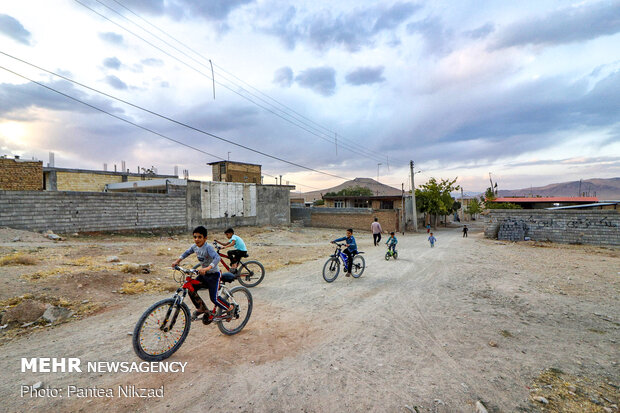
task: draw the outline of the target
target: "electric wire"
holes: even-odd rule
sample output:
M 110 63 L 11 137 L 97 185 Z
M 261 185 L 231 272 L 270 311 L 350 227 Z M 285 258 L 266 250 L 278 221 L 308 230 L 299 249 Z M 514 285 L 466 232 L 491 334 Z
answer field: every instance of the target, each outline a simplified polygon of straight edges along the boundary
M 104 95 L 127 104 L 134 107 L 192 130 L 242 148 L 259 154 L 272 159 L 280 161 L 299 168 L 340 179 L 351 180 L 348 178 L 322 171 L 299 164 L 246 146 L 210 133 L 194 127 L 159 114 L 157 113 L 114 97 L 103 92 L 98 92 Z M 88 103 L 28 77 L 13 71 L 0 65 L 0 68 L 15 75 L 63 96 L 129 124 L 181 145 L 219 159 L 225 160 L 225 158 L 210 153 L 198 148 L 162 134 L 109 112 L 94 105 Z M 84 86 L 90 90 L 97 91 L 96 89 Z M 4 55 L 12 57 L 6 53 L 0 51 Z M 68 77 L 67 80 L 71 81 Z
M 335 143 L 331 138 L 327 138 L 314 132 L 315 131 L 325 134 L 306 122 L 295 117 L 281 109 L 275 108 L 273 109 L 282 111 L 287 116 L 303 124 L 300 125 L 269 108 L 264 106 L 213 78 L 160 48 L 137 34 L 86 5 L 79 0 L 74 0 L 79 4 L 150 45 L 168 56 L 174 59 L 232 92 L 274 115 L 325 141 L 331 143 Z M 206 64 L 200 62 L 159 37 L 107 5 L 98 0 L 95 1 L 134 25 L 195 62 L 206 67 Z M 206 59 L 191 48 L 168 34 L 117 1 L 112 0 L 151 26 L 156 28 L 178 43 L 182 45 L 203 59 Z M 356 154 L 375 160 L 384 160 L 375 154 L 362 148 L 358 148 L 353 146 L 345 146 L 346 149 Z M 277 101 L 228 72 L 219 65 L 215 65 L 216 67 L 239 80 L 263 95 L 276 102 Z M 273 107 L 270 103 L 260 97 L 237 84 L 236 86 L 243 91 L 253 97 Z M 337 135 L 342 139 L 349 141 L 352 145 L 357 144 L 341 135 Z M 220 73 L 217 73 L 228 81 L 234 84 L 230 79 Z M 279 102 L 278 103 L 294 113 L 298 113 Z M 313 123 L 319 124 L 299 114 L 297 114 Z M 313 131 L 308 129 L 309 128 L 315 129 Z M 323 129 L 330 130 L 322 126 Z

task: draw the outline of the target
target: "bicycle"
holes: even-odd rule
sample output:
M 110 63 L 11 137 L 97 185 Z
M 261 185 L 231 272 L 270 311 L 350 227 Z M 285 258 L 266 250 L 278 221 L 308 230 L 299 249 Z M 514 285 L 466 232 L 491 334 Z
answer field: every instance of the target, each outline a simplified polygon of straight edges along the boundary
M 169 357 L 179 349 L 189 333 L 192 319 L 187 305 L 184 300 L 189 291 L 193 291 L 193 285 L 197 283 L 194 277 L 199 273 L 195 270 L 175 266 L 174 270 L 183 274 L 177 280 L 176 271 L 172 278 L 181 285 L 172 297 L 157 302 L 148 308 L 139 319 L 135 326 L 132 339 L 134 351 L 139 358 L 148 361 L 160 361 Z M 224 285 L 235 280 L 234 274 L 224 273 L 221 277 L 220 288 L 218 294 L 235 307 L 232 315 L 218 307 L 212 318 L 208 316 L 209 311 L 205 313 L 202 320 L 204 324 L 216 323 L 221 333 L 228 335 L 233 335 L 238 333 L 245 327 L 252 313 L 253 303 L 252 293 L 242 285 L 229 289 Z
M 239 259 L 236 277 L 243 286 L 251 288 L 259 284 L 264 279 L 265 273 L 264 265 L 258 261 L 254 260 L 243 262 Z M 220 253 L 221 247 L 214 241 L 213 245 L 220 257 L 228 258 L 228 255 Z M 224 260 L 220 260 L 221 263 L 227 271 L 231 270 L 229 265 Z M 197 266 L 193 268 L 199 267 Z
M 346 272 L 348 268 L 347 261 L 347 256 L 342 250 L 345 244 L 334 243 L 336 244 L 336 250 L 325 263 L 323 269 L 323 277 L 326 282 L 331 283 L 338 277 L 340 270 L 340 260 L 343 264 Z M 359 278 L 365 270 L 365 259 L 360 255 L 364 252 L 358 252 L 352 257 L 351 275 L 355 278 Z
M 392 257 L 396 260 L 398 257 L 398 253 L 395 249 L 393 250 L 390 248 L 388 248 L 388 250 L 385 255 L 385 260 L 388 261 Z

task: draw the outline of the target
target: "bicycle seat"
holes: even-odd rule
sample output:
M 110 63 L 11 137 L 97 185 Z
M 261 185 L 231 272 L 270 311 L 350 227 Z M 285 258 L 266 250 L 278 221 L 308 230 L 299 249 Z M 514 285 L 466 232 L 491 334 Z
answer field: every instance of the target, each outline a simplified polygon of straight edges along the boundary
M 365 252 L 361 251 L 357 251 L 356 254 L 353 255 L 363 254 Z
M 229 272 L 224 272 L 226 273 L 222 273 L 220 280 L 224 283 L 229 283 L 235 281 L 236 277 L 235 275 Z

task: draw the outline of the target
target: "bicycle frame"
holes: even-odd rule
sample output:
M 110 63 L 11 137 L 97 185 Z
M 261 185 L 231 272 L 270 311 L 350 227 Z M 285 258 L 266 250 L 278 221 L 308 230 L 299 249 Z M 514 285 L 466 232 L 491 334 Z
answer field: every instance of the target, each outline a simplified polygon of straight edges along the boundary
M 336 244 L 337 246 L 335 252 L 332 256 L 333 257 L 340 258 L 344 265 L 344 269 L 347 270 L 348 268 L 348 258 L 346 254 L 342 251 L 343 244 Z

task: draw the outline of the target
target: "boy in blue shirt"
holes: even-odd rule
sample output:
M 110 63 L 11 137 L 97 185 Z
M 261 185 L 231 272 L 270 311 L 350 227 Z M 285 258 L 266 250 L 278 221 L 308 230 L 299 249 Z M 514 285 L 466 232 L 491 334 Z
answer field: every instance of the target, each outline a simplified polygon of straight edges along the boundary
M 352 234 L 353 234 L 353 229 L 349 228 L 346 232 L 346 237 L 341 237 L 330 242 L 333 243 L 344 241 L 347 248 L 343 251 L 347 257 L 346 274 L 347 277 L 351 276 L 351 265 L 353 257 L 357 252 L 357 247 L 355 239 Z
M 196 253 L 197 257 L 201 264 L 201 268 L 197 270 L 199 275 L 195 279 L 201 283 L 194 286 L 194 291 L 187 292 L 196 309 L 193 313 L 192 319 L 197 319 L 201 314 L 210 313 L 207 315 L 203 316 L 203 323 L 207 323 L 213 318 L 213 314 L 207 308 L 204 302 L 198 294 L 197 290 L 207 288 L 209 291 L 209 296 L 212 302 L 223 310 L 228 311 L 227 318 L 231 319 L 233 314 L 233 307 L 224 299 L 218 295 L 221 274 L 218 268 L 220 257 L 213 247 L 206 242 L 207 234 L 207 229 L 203 226 L 197 226 L 193 232 L 193 236 L 195 244 L 185 251 L 172 265 L 173 268 L 190 255 Z
M 247 248 L 243 240 L 239 236 L 235 235 L 233 228 L 229 228 L 224 232 L 229 241 L 230 242 L 225 243 L 215 240 L 215 242 L 221 245 L 223 249 L 230 247 L 234 247 L 235 249 L 228 251 L 227 255 L 230 260 L 231 264 L 231 272 L 236 275 L 238 264 L 241 258 L 248 257 L 248 253 Z
M 387 246 L 388 244 L 388 250 L 391 250 L 393 254 L 394 253 L 397 242 L 398 242 L 395 236 L 395 232 L 391 232 L 389 237 L 386 243 Z
M 433 248 L 436 241 L 436 238 L 434 237 L 432 232 L 431 231 L 429 238 L 428 236 L 428 240 L 430 243 L 431 248 Z

